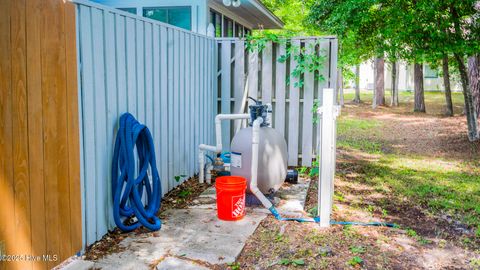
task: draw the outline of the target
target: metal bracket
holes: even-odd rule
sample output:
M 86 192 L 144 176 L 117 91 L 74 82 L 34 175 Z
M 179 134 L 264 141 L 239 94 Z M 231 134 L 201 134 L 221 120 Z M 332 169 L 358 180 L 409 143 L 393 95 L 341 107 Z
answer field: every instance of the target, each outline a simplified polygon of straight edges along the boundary
M 333 107 L 333 114 L 334 118 L 337 118 L 341 113 L 341 106 L 337 105 Z M 317 114 L 322 115 L 323 113 L 323 106 L 317 109 Z
M 334 109 L 334 117 L 336 118 L 340 116 L 341 112 L 341 106 L 339 105 L 335 106 L 334 105 L 333 111 Z

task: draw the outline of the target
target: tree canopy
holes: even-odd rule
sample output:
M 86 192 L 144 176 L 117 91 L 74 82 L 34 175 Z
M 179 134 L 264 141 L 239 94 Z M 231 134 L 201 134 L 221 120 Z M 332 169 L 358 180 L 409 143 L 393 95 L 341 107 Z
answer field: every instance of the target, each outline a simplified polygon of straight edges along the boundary
M 455 61 L 460 74 L 465 101 L 465 111 L 468 122 L 470 140 L 475 140 L 480 138 L 477 126 L 477 117 L 473 110 L 474 106 L 465 62 L 467 57 L 480 54 L 480 30 L 479 26 L 480 2 L 476 0 L 319 0 L 312 3 L 307 20 L 310 26 L 338 36 L 341 46 L 340 60 L 344 64 L 357 64 L 373 57 L 385 57 L 392 62 L 401 59 L 415 64 L 415 109 L 423 107 L 416 105 L 424 102 L 422 98 L 417 99 L 417 93 L 423 94 L 423 77 L 420 63 L 434 63 L 451 56 Z M 480 78 L 471 78 L 476 81 Z
M 458 53 L 462 55 L 470 55 L 476 53 L 480 50 L 479 39 L 478 14 L 475 0 L 332 0 L 319 0 L 312 3 L 310 13 L 307 17 L 310 27 L 319 28 L 324 32 L 337 35 L 342 43 L 342 57 L 345 62 L 362 62 L 366 59 L 383 54 L 389 59 L 395 59 L 399 58 L 413 62 L 434 61 L 440 59 L 445 53 L 449 54 Z
M 310 12 L 310 8 L 316 0 L 264 0 L 261 2 L 270 9 L 277 16 L 285 23 L 284 29 L 271 31 L 285 36 L 300 35 L 318 35 L 322 33 L 319 28 L 312 27 L 308 27 L 306 19 Z

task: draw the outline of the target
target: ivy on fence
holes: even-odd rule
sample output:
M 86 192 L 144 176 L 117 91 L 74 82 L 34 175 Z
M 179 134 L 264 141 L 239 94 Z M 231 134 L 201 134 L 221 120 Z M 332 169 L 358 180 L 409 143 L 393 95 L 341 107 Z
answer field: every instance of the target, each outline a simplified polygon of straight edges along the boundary
M 315 74 L 315 80 L 320 81 L 325 81 L 324 76 L 320 72 L 324 67 L 326 60 L 326 52 L 322 51 L 317 51 L 316 47 L 320 44 L 318 40 L 311 44 L 308 44 L 308 47 L 302 47 L 297 45 L 293 45 L 288 37 L 281 37 L 275 34 L 270 33 L 266 33 L 259 36 L 247 36 L 246 41 L 246 47 L 247 51 L 252 52 L 256 51 L 261 52 L 265 48 L 267 43 L 270 42 L 286 45 L 286 53 L 280 56 L 277 60 L 280 63 L 284 63 L 289 59 L 294 60 L 297 64 L 291 71 L 291 76 L 299 80 L 294 84 L 294 88 L 302 88 L 304 85 L 303 75 L 308 72 Z M 287 84 L 290 84 L 290 80 L 287 76 Z

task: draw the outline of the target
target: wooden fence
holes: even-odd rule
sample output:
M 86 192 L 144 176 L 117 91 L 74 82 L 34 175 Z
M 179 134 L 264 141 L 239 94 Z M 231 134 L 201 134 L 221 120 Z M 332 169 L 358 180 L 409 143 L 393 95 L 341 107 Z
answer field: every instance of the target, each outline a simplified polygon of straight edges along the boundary
M 34 263 L 26 257 L 10 257 L 14 262 L 0 261 L 0 269 L 49 269 L 81 250 L 81 221 L 78 111 L 75 9 L 73 4 L 59 0 L 27 0 L 9 1 L 0 1 L 0 255 L 33 255 L 36 259 Z
M 130 112 L 141 122 L 146 124 L 152 132 L 156 149 L 157 165 L 160 175 L 164 194 L 182 182 L 176 182 L 175 176 L 185 175 L 182 180 L 187 179 L 198 172 L 198 144 L 203 143 L 213 144 L 214 140 L 214 119 L 216 111 L 215 101 L 216 93 L 214 70 L 216 70 L 215 39 L 183 30 L 172 26 L 86 1 L 74 0 L 78 7 L 77 17 L 78 27 L 80 78 L 81 137 L 83 204 L 84 244 L 89 245 L 102 238 L 108 230 L 115 227 L 112 212 L 111 183 L 111 164 L 115 136 L 119 117 L 126 112 Z
M 239 113 L 241 108 L 245 89 L 251 97 L 261 100 L 264 104 L 271 103 L 273 107 L 273 115 L 272 126 L 283 134 L 287 140 L 289 157 L 287 162 L 291 166 L 311 166 L 312 161 L 315 157 L 321 139 L 317 125 L 313 125 L 314 105 L 315 100 L 322 106 L 322 89 L 327 88 L 337 89 L 337 57 L 338 45 L 336 37 L 309 37 L 307 38 L 295 38 L 285 42 L 277 43 L 267 42 L 263 50 L 248 51 L 244 40 L 230 38 L 217 40 L 218 46 L 219 68 L 218 72 L 219 112 L 226 113 Z M 325 56 L 323 69 L 315 72 L 307 72 L 300 77 L 292 76 L 292 72 L 297 65 L 294 55 L 283 62 L 277 61 L 280 57 L 286 55 L 289 46 L 305 49 L 309 53 L 317 53 Z M 222 145 L 228 146 L 235 131 L 234 125 L 224 122 L 222 134 L 226 134 Z M 301 79 L 304 83 L 300 88 L 295 84 Z M 325 80 L 316 80 L 321 75 Z

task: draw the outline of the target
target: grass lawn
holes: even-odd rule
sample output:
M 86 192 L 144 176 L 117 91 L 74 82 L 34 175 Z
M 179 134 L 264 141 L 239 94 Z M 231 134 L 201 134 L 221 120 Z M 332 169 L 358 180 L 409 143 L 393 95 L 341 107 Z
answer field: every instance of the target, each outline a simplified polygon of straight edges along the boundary
M 467 158 L 440 158 L 414 153 L 406 153 L 402 151 L 389 151 L 389 141 L 382 136 L 386 125 L 383 121 L 373 118 L 357 118 L 347 113 L 338 119 L 338 145 L 340 149 L 359 151 L 365 153 L 378 155 L 377 160 L 364 165 L 363 172 L 359 177 L 380 191 L 391 192 L 408 198 L 427 207 L 433 213 L 441 212 L 456 216 L 467 225 L 475 230 L 480 238 L 480 173 L 479 160 L 471 160 Z M 439 112 L 438 104 L 444 103 L 444 97 L 442 93 L 427 92 L 425 96 L 427 109 L 431 104 L 435 104 L 434 111 Z M 401 92 L 400 97 L 400 103 L 410 102 L 413 97 L 411 93 Z M 454 93 L 453 98 L 456 107 L 461 107 L 463 103 L 461 93 Z M 362 95 L 362 100 L 368 100 L 372 95 Z M 353 94 L 348 94 L 346 98 L 353 98 Z
M 462 221 L 476 230 L 476 234 L 480 237 L 480 171 L 477 161 L 453 160 L 438 158 L 424 157 L 414 154 L 384 153 L 384 143 L 377 137 L 378 130 L 374 128 L 381 125 L 377 120 L 356 120 L 345 118 L 341 118 L 338 123 L 339 129 L 339 138 L 338 145 L 340 149 L 360 151 L 365 153 L 378 155 L 378 159 L 374 162 L 364 164 L 362 173 L 358 177 L 370 185 L 374 186 L 376 190 L 384 192 L 393 192 L 398 195 L 407 197 L 426 206 L 434 213 L 443 212 L 458 216 Z M 362 127 L 366 129 L 359 129 L 361 134 L 349 135 L 347 131 L 352 127 Z

